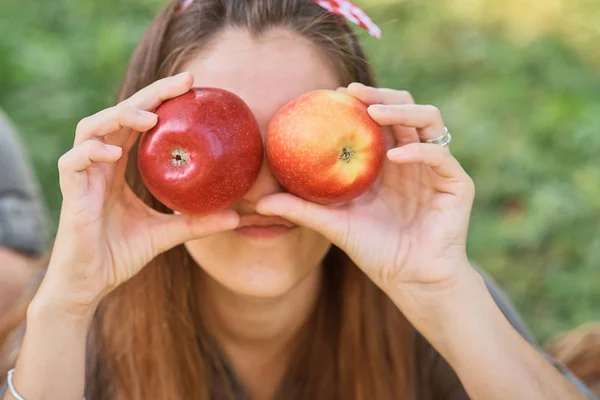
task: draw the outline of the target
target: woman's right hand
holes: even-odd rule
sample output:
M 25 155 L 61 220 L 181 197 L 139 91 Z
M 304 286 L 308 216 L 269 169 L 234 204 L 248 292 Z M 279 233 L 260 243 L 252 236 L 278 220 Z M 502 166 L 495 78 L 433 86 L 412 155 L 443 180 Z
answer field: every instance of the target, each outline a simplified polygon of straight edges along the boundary
M 146 206 L 133 192 L 124 179 L 128 155 L 140 132 L 147 131 L 157 123 L 157 116 L 152 112 L 161 102 L 187 92 L 193 85 L 193 75 L 185 73 L 157 81 L 115 106 L 101 111 L 84 119 L 78 124 L 73 148 L 61 157 L 58 163 L 63 200 L 58 230 L 47 274 L 37 295 L 74 313 L 91 314 L 101 299 L 113 289 L 130 279 L 157 255 L 186 241 L 236 227 L 239 221 L 238 215 L 232 210 L 226 210 L 204 217 L 160 213 Z

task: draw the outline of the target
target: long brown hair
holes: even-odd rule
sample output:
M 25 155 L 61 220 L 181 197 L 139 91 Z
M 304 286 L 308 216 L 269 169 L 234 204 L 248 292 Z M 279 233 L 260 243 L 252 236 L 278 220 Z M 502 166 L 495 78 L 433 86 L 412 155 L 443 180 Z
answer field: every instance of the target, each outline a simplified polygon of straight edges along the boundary
M 100 305 L 89 335 L 86 378 L 86 399 L 91 400 L 122 399 L 132 400 L 203 399 L 240 399 L 240 386 L 221 352 L 201 323 L 195 284 L 201 271 L 182 245 L 157 257 L 135 277 L 109 295 Z M 333 247 L 326 257 L 323 284 L 316 307 L 280 387 L 280 397 L 286 399 L 368 399 L 387 400 L 412 398 L 414 373 L 413 330 L 390 300 L 338 249 Z M 220 31 L 228 27 L 245 28 L 252 36 L 258 36 L 267 29 L 274 27 L 287 28 L 311 40 L 323 53 L 338 73 L 342 85 L 356 81 L 375 86 L 375 79 L 354 33 L 345 20 L 326 11 L 310 0 L 196 0 L 182 12 L 179 1 L 172 1 L 153 21 L 134 53 L 120 91 L 120 99 L 126 98 L 155 80 L 172 74 Z M 141 181 L 137 168 L 134 147 L 130 157 L 126 178 L 136 194 L 150 206 L 165 213 L 170 211 L 153 198 Z

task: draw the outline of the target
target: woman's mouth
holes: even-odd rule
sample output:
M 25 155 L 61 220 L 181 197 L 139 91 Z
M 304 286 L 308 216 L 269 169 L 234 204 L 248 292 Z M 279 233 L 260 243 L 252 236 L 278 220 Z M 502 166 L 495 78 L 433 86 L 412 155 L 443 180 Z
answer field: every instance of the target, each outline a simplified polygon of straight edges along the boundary
M 265 216 L 255 213 L 241 216 L 239 227 L 234 230 L 243 236 L 255 239 L 266 239 L 278 237 L 296 228 L 298 226 L 283 218 L 275 216 Z

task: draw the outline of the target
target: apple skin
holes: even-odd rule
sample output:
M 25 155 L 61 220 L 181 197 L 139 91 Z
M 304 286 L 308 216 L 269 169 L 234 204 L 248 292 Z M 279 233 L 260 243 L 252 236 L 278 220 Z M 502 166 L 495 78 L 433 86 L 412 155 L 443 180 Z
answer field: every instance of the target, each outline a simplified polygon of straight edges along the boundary
M 365 193 L 375 181 L 380 171 L 386 150 L 381 127 L 368 114 L 366 105 L 357 99 L 346 94 L 330 90 L 316 90 L 304 94 L 287 104 L 275 114 L 269 125 L 265 141 L 267 158 L 274 175 L 281 185 L 291 193 L 306 200 L 321 204 L 334 204 L 347 202 Z
M 228 207 L 242 198 L 256 180 L 263 162 L 263 144 L 258 124 L 252 112 L 243 100 L 233 93 L 222 89 L 205 87 L 193 89 L 182 95 L 164 102 L 154 111 L 158 116 L 158 122 L 152 129 L 142 134 L 138 149 L 138 167 L 143 181 L 154 197 L 171 209 L 186 214 L 205 215 Z

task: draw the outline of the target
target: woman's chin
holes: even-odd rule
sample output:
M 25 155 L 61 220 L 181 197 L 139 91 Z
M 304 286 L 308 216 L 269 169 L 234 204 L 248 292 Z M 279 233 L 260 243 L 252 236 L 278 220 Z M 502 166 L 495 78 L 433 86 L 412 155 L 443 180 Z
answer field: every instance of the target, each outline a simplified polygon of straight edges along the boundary
M 259 298 L 274 298 L 286 295 L 315 271 L 321 263 L 331 244 L 319 234 L 299 227 L 290 228 L 246 229 L 239 232 L 229 232 L 186 243 L 187 250 L 199 266 L 220 286 L 232 293 Z
M 291 266 L 260 265 L 255 265 L 250 267 L 245 268 L 234 276 L 222 278 L 228 281 L 231 290 L 242 295 L 260 298 L 274 298 L 282 296 L 289 292 L 301 281 L 307 276 L 306 272 L 300 275 L 300 271 L 292 271 Z
M 235 294 L 255 298 L 276 298 L 284 296 L 289 293 L 302 282 L 312 275 L 312 273 L 317 267 L 310 269 L 290 265 L 278 264 L 255 263 L 257 264 L 247 264 L 238 268 L 233 268 L 221 269 L 214 271 L 205 270 L 215 283 L 227 290 Z

